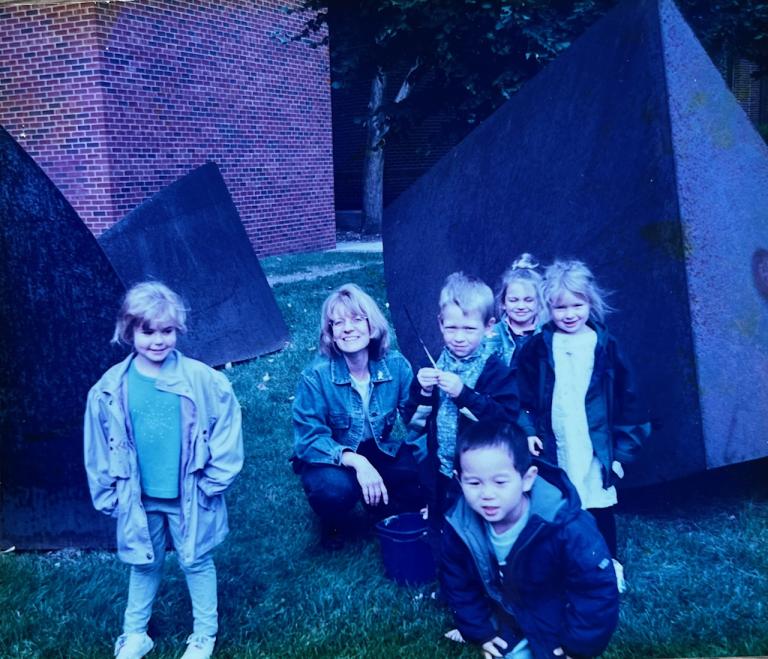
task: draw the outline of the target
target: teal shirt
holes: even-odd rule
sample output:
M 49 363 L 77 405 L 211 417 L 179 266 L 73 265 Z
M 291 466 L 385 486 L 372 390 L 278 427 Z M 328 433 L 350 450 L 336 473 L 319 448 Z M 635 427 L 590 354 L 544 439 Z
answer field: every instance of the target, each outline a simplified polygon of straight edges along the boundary
M 156 380 L 139 373 L 133 361 L 128 371 L 128 407 L 140 472 L 142 493 L 148 496 L 160 498 L 175 498 L 179 496 L 180 487 L 181 431 L 181 409 L 179 395 L 156 389 Z

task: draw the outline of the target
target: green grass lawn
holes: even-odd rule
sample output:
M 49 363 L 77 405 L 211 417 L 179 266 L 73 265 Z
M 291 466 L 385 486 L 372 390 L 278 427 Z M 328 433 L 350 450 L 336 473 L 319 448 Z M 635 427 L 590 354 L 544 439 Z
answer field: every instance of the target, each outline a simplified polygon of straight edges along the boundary
M 363 534 L 333 555 L 318 549 L 316 523 L 287 460 L 291 450 L 290 406 L 299 371 L 315 354 L 319 307 L 329 290 L 347 281 L 356 281 L 383 304 L 385 298 L 381 254 L 320 254 L 267 258 L 261 263 L 269 276 L 280 277 L 342 266 L 354 269 L 314 279 L 274 284 L 274 291 L 292 335 L 284 351 L 240 364 L 227 371 L 243 407 L 247 465 L 228 497 L 232 533 L 217 553 L 220 601 L 220 630 L 216 657 L 477 657 L 477 649 L 455 645 L 441 638 L 450 625 L 449 615 L 431 597 L 434 585 L 411 589 L 394 586 L 382 574 L 378 543 L 371 534 Z M 606 657 L 768 655 L 768 494 L 756 468 L 749 466 L 650 493 L 627 493 L 618 514 L 620 542 L 630 589 L 622 598 L 621 623 Z M 109 552 L 67 550 L 53 553 L 13 553 L 0 555 L 0 657 L 108 657 L 120 628 L 127 587 L 127 569 Z M 179 657 L 192 622 L 185 586 L 174 556 L 169 556 L 150 631 L 158 644 L 149 657 Z

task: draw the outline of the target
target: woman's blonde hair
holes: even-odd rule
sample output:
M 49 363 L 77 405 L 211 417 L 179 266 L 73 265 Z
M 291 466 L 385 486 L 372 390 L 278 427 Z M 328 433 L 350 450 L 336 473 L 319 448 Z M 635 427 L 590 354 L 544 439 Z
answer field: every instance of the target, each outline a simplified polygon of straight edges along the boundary
M 499 319 L 503 316 L 506 296 L 508 287 L 515 282 L 522 282 L 530 284 L 534 288 L 537 306 L 536 322 L 539 326 L 548 320 L 548 309 L 542 294 L 543 276 L 539 271 L 540 263 L 529 253 L 522 253 L 502 275 L 501 282 L 496 296 L 497 310 Z
M 167 320 L 180 332 L 186 332 L 186 318 L 187 310 L 180 296 L 159 281 L 145 281 L 132 286 L 124 298 L 117 319 L 111 343 L 124 343 L 128 345 L 133 345 L 134 332 L 138 328 L 147 328 L 154 322 Z
M 390 341 L 389 337 L 390 331 L 389 324 L 375 301 L 357 285 L 353 283 L 347 283 L 334 290 L 324 301 L 321 312 L 319 350 L 323 355 L 330 356 L 340 354 L 333 338 L 332 321 L 331 314 L 339 305 L 351 314 L 361 316 L 367 319 L 371 339 L 368 349 L 370 359 L 380 359 L 384 357 L 389 349 Z
M 547 268 L 544 275 L 543 296 L 549 306 L 565 291 L 581 297 L 590 304 L 590 314 L 603 323 L 606 315 L 613 310 L 604 299 L 610 294 L 605 290 L 598 286 L 591 271 L 583 262 L 575 260 L 561 261 L 557 260 Z

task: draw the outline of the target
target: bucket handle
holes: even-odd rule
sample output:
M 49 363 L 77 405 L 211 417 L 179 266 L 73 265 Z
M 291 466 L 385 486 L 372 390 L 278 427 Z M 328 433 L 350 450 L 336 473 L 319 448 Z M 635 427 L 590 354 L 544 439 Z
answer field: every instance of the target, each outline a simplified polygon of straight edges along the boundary
M 428 531 L 426 529 L 418 534 L 420 535 L 404 539 L 399 538 L 389 535 L 385 535 L 382 537 L 386 537 L 387 540 L 397 543 L 408 543 L 422 540 L 428 535 Z

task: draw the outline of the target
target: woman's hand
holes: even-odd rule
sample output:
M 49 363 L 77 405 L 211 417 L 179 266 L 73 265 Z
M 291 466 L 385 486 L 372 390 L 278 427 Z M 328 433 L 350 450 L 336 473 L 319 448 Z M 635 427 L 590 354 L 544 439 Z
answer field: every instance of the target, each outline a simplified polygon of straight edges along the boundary
M 388 493 L 381 475 L 365 457 L 351 451 L 345 451 L 342 455 L 341 464 L 355 470 L 357 479 L 362 491 L 364 502 L 370 506 L 377 506 L 379 503 L 388 504 Z

